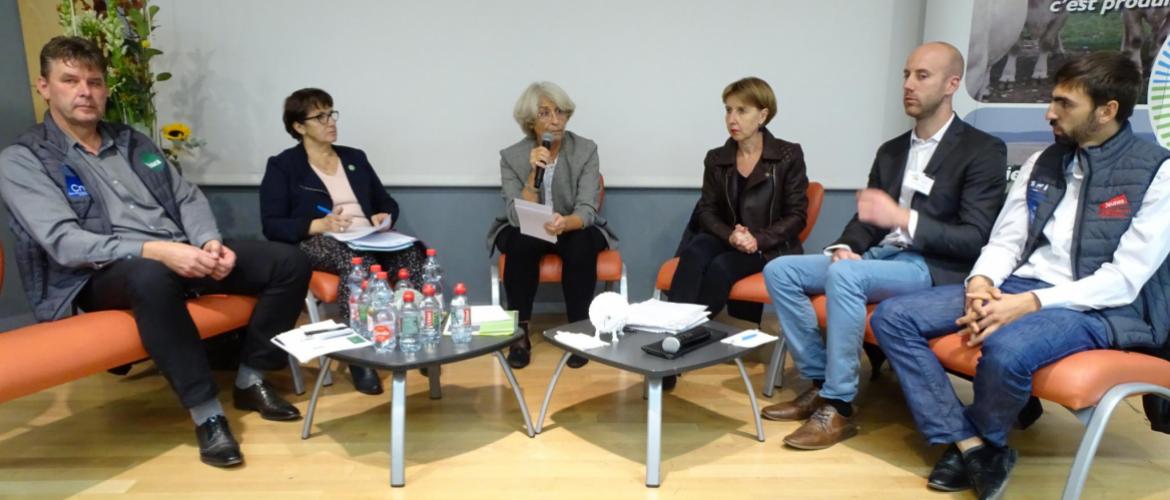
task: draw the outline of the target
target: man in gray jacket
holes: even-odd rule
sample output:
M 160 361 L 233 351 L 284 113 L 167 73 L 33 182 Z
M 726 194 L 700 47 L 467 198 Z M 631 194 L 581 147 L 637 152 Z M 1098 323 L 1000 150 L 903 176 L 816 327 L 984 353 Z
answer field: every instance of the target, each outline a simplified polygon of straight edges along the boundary
M 231 293 L 256 295 L 258 300 L 246 332 L 233 398 L 236 408 L 257 411 L 267 420 L 299 419 L 299 411 L 264 382 L 260 370 L 281 369 L 288 358 L 270 343 L 270 337 L 295 325 L 311 272 L 307 258 L 294 247 L 278 243 L 241 241 L 226 245 L 222 240 L 207 200 L 199 190 L 170 167 L 150 139 L 126 126 L 102 122 L 108 94 L 102 52 L 88 40 L 77 37 L 55 37 L 42 48 L 37 89 L 50 107 L 42 124 L 33 127 L 0 153 L 0 194 L 12 215 L 11 226 L 17 240 L 16 256 L 25 290 L 39 322 L 60 319 L 77 306 L 84 310 L 132 309 L 144 347 L 194 419 L 202 462 L 221 467 L 242 464 L 242 454 L 228 426 L 197 329 L 186 307 L 186 298 L 202 293 Z

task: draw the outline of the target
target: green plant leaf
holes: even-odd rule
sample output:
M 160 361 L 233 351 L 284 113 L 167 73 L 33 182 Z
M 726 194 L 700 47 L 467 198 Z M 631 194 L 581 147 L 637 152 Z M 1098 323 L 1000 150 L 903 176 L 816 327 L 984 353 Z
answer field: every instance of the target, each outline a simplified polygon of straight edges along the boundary
M 163 73 L 158 73 L 156 76 L 156 81 L 160 82 L 169 80 L 172 76 L 172 74 L 168 72 L 161 72 Z

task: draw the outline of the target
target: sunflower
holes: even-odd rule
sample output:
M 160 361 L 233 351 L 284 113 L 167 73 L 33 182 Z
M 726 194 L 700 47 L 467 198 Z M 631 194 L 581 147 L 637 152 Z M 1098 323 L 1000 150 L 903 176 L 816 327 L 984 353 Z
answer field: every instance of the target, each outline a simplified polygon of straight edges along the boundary
M 191 131 L 189 127 L 183 123 L 175 122 L 162 127 L 162 131 L 165 138 L 174 141 L 186 141 L 190 136 Z

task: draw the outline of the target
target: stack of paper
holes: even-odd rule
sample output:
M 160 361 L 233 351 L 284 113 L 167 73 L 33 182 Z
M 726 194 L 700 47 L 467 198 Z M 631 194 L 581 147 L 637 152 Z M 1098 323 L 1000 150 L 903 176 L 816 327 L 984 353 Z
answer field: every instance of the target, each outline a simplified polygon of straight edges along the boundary
M 704 305 L 696 304 L 665 302 L 653 299 L 630 305 L 626 326 L 639 330 L 672 334 L 687 330 L 707 321 L 709 313 Z
M 359 228 L 343 232 L 328 232 L 326 235 L 344 243 L 355 250 L 376 251 L 394 251 L 404 249 L 412 245 L 418 239 L 393 231 L 388 231 L 391 218 L 385 218 L 379 226 Z
M 304 325 L 276 336 L 271 339 L 273 343 L 291 354 L 301 362 L 306 362 L 317 357 L 334 352 L 368 346 L 373 343 L 343 324 L 330 320 Z
M 608 346 L 609 343 L 599 340 L 595 336 L 585 334 L 561 331 L 557 331 L 555 335 L 556 341 L 579 350 L 585 350 Z

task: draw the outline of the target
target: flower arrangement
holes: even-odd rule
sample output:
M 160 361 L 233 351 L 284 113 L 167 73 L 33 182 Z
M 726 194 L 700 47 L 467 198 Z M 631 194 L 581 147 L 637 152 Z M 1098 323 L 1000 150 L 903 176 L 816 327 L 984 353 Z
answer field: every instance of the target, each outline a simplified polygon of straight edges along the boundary
M 107 60 L 106 82 L 110 92 L 105 117 L 107 121 L 127 124 L 135 127 L 157 141 L 157 117 L 154 102 L 154 83 L 169 80 L 171 73 L 153 73 L 150 68 L 150 59 L 164 52 L 150 46 L 150 35 L 156 27 L 151 23 L 159 8 L 149 5 L 149 0 L 61 0 L 57 7 L 59 23 L 66 35 L 83 37 L 91 40 L 101 49 Z
M 175 122 L 161 127 L 162 138 L 170 142 L 170 146 L 164 146 L 162 149 L 168 160 L 181 174 L 182 172 L 180 155 L 184 154 L 191 155 L 197 149 L 203 146 L 205 142 L 192 136 L 190 127 L 185 124 L 180 122 Z

